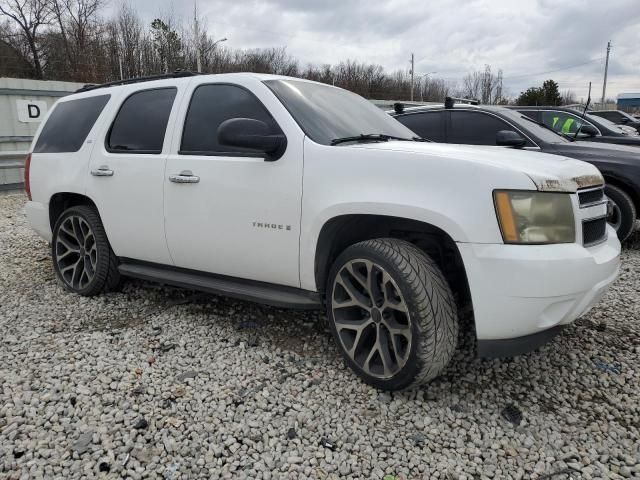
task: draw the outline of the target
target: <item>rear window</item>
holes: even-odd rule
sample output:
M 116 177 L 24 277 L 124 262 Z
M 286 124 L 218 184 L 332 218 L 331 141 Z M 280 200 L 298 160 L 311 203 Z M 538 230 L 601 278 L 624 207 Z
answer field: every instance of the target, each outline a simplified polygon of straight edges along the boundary
M 80 149 L 94 124 L 109 100 L 110 95 L 102 95 L 61 102 L 56 105 L 42 129 L 34 149 L 34 153 L 52 153 L 75 152 Z
M 111 127 L 107 141 L 107 147 L 109 151 L 117 153 L 144 153 L 157 154 L 161 152 L 164 140 L 166 129 L 176 93 L 177 88 L 164 88 L 141 91 L 130 95 L 123 103 Z

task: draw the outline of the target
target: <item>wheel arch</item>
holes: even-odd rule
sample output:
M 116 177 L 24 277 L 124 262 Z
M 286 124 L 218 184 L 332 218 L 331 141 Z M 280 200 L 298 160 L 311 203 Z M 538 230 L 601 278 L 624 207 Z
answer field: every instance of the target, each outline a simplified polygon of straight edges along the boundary
M 607 173 L 603 173 L 603 178 L 605 179 L 605 183 L 617 187 L 622 190 L 629 195 L 633 202 L 636 209 L 637 215 L 640 215 L 640 193 L 632 186 L 630 182 L 613 175 Z
M 57 220 L 64 211 L 71 207 L 81 205 L 88 205 L 98 209 L 95 203 L 92 199 L 85 195 L 72 192 L 58 192 L 51 197 L 49 203 L 49 219 L 52 232 Z
M 469 286 L 463 261 L 457 245 L 451 236 L 438 226 L 422 221 L 394 216 L 371 214 L 344 214 L 332 218 L 325 222 L 320 231 L 316 244 L 314 264 L 314 272 L 316 287 L 321 294 L 325 294 L 325 287 L 331 266 L 339 254 L 349 246 L 359 242 L 376 238 L 395 238 L 408 241 L 427 253 L 440 267 L 460 303 L 466 303 L 471 301 Z

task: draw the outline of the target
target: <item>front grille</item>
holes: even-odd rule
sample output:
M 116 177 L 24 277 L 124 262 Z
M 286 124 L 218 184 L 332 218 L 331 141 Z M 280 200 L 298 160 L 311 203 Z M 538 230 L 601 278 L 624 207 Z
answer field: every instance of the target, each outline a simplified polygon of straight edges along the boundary
M 602 202 L 604 199 L 604 189 L 601 187 L 582 191 L 578 191 L 579 202 L 580 208 L 590 205 L 596 204 Z
M 606 231 L 607 221 L 606 216 L 594 219 L 584 220 L 582 224 L 583 236 L 583 246 L 589 246 L 600 243 L 606 239 Z

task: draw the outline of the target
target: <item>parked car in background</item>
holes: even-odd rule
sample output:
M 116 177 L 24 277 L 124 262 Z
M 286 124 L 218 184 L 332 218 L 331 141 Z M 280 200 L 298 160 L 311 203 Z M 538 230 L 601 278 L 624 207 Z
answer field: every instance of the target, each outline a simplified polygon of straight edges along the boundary
M 87 297 L 115 288 L 123 275 L 285 307 L 326 308 L 331 330 L 345 361 L 362 379 L 380 389 L 394 390 L 429 382 L 444 370 L 456 350 L 458 331 L 457 305 L 472 307 L 480 356 L 505 356 L 534 349 L 596 304 L 618 274 L 620 242 L 607 222 L 602 175 L 588 163 L 536 153 L 427 143 L 359 95 L 329 85 L 287 77 L 254 74 L 192 75 L 182 72 L 173 76 L 94 86 L 59 100 L 36 135 L 26 164 L 27 216 L 33 228 L 52 244 L 52 262 L 58 279 L 67 290 Z
M 421 137 L 438 142 L 477 145 L 497 145 L 544 152 L 586 161 L 596 166 L 602 173 L 606 181 L 605 193 L 611 202 L 612 209 L 609 221 L 622 241 L 628 238 L 633 231 L 640 207 L 640 149 L 633 146 L 577 141 L 572 141 L 557 133 L 550 127 L 516 111 L 504 107 L 450 103 L 450 109 L 443 106 L 428 106 L 408 108 L 400 112 L 396 110 L 390 114 Z
M 622 125 L 634 128 L 640 133 L 640 120 L 630 115 L 623 111 L 619 110 L 592 110 L 588 112 L 592 115 L 598 116 L 606 119 L 617 125 Z
M 556 107 L 540 107 L 519 106 L 515 107 L 509 107 L 539 122 L 543 123 L 558 133 L 563 135 L 570 140 L 577 140 L 628 145 L 640 147 L 640 134 L 634 130 L 632 135 L 604 118 L 578 112 L 570 108 Z

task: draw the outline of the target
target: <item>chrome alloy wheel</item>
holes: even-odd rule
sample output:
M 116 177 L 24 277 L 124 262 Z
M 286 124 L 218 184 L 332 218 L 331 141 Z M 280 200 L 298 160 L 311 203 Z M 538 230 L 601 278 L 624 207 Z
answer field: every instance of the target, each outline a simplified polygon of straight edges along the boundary
M 369 260 L 361 259 L 354 259 L 343 265 L 335 278 L 331 294 L 331 308 L 333 319 L 340 343 L 350 358 L 367 374 L 380 379 L 390 378 L 404 367 L 411 351 L 412 327 L 407 305 L 395 281 L 383 267 Z
M 60 275 L 66 284 L 75 290 L 82 290 L 88 286 L 95 277 L 97 261 L 97 246 L 95 236 L 90 226 L 81 216 L 71 215 L 65 219 L 59 228 L 55 243 L 55 259 Z
M 614 229 L 617 232 L 620 228 L 622 224 L 622 212 L 620 208 L 617 203 L 612 200 L 611 198 L 607 197 L 608 202 L 607 209 L 607 221 Z

